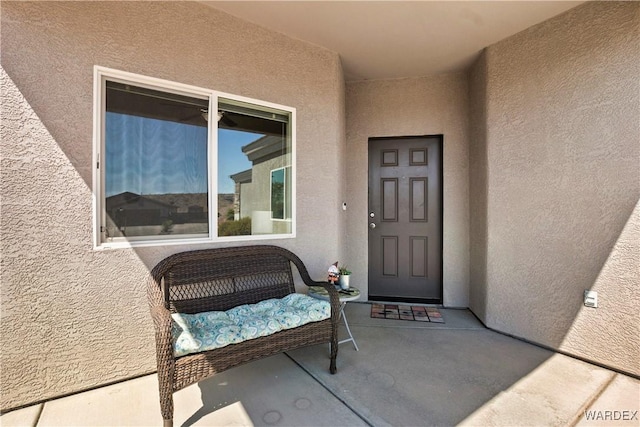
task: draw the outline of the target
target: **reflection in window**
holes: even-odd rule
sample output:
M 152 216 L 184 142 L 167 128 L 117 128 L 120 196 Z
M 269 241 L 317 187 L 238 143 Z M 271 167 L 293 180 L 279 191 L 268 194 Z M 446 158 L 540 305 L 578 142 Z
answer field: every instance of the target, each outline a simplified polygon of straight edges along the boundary
M 291 165 L 291 144 L 289 136 L 289 114 L 281 112 L 265 111 L 256 106 L 224 100 L 220 102 L 221 118 L 219 122 L 218 139 L 219 172 L 218 177 L 218 199 L 225 206 L 219 220 L 219 235 L 223 236 L 236 235 L 287 234 L 291 233 L 291 224 L 273 220 L 284 219 L 284 205 L 291 205 L 291 188 L 283 185 L 279 192 L 280 202 L 274 206 L 272 188 L 272 171 L 278 169 L 283 170 Z
M 126 246 L 133 242 L 137 244 L 213 241 L 225 236 L 271 236 L 278 237 L 291 236 L 294 231 L 293 222 L 292 132 L 295 109 L 227 95 L 223 98 L 219 92 L 107 69 L 96 67 L 96 93 L 95 148 L 96 207 L 95 214 L 96 246 Z
M 290 194 L 290 179 L 291 167 L 286 167 L 273 170 L 271 172 L 271 211 L 273 219 L 282 220 L 291 219 L 290 200 L 287 194 Z
M 281 168 L 276 170 L 271 171 L 271 213 L 273 219 L 285 219 L 284 215 L 285 207 L 285 169 Z
M 106 216 L 105 233 L 108 238 L 150 236 L 163 236 L 167 238 L 189 235 L 209 235 L 208 220 L 207 126 L 199 110 L 207 105 L 207 100 L 181 96 L 113 82 L 107 82 L 106 90 L 105 137 L 105 199 Z

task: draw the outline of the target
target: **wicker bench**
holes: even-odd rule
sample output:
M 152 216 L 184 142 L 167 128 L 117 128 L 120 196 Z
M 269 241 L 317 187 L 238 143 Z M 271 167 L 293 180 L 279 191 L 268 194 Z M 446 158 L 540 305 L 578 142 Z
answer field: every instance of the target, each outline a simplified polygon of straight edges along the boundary
M 336 373 L 337 339 L 337 328 L 339 317 L 339 298 L 335 288 L 324 282 L 316 282 L 311 279 L 302 261 L 293 253 L 280 247 L 259 245 L 182 252 L 168 257 L 156 265 L 151 272 L 147 284 L 147 293 L 155 330 L 159 387 L 161 411 L 165 426 L 173 425 L 173 393 L 213 375 L 247 362 L 305 346 L 330 342 L 330 373 Z M 304 283 L 308 286 L 324 286 L 330 292 L 331 318 L 280 331 L 271 335 L 257 338 L 198 353 L 175 357 L 172 338 L 172 313 L 184 313 L 191 314 L 212 311 L 223 311 L 245 304 L 253 304 L 270 298 L 281 298 L 295 292 L 291 264 L 295 265 Z

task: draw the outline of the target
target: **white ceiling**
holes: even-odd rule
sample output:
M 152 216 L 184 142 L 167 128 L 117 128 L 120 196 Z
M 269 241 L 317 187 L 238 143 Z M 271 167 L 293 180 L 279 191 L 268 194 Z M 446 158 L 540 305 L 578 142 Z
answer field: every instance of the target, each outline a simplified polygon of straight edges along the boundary
M 583 3 L 583 1 L 333 1 L 218 1 L 204 0 L 203 3 L 245 20 L 298 39 L 306 41 L 338 53 L 341 57 L 346 81 L 424 76 L 464 69 L 469 66 L 483 48 Z

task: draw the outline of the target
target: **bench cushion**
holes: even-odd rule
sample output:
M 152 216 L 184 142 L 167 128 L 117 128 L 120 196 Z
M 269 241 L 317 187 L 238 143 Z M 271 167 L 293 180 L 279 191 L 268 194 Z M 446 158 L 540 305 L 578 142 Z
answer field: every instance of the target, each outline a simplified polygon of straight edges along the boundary
M 177 357 L 223 347 L 232 344 L 272 334 L 282 330 L 293 328 L 312 322 L 328 319 L 331 311 L 329 302 L 316 299 L 303 294 L 293 293 L 281 299 L 270 299 L 254 304 L 238 306 L 226 311 L 215 311 L 192 314 L 172 313 L 173 323 L 172 331 L 174 354 Z

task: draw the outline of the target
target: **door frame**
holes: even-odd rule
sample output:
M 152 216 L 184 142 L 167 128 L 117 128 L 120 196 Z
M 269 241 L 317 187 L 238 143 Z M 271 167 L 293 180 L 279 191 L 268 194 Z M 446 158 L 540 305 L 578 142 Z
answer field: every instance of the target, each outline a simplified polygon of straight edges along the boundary
M 384 137 L 369 137 L 367 141 L 367 164 L 369 164 L 369 142 L 374 141 L 395 140 L 423 138 L 437 138 L 439 146 L 439 177 L 440 181 L 439 190 L 439 207 L 440 243 L 441 241 L 440 253 L 438 257 L 440 265 L 440 299 L 430 298 L 384 297 L 373 297 L 369 294 L 368 300 L 377 301 L 401 302 L 443 305 L 444 297 L 444 134 L 429 134 L 427 135 L 386 136 Z M 367 233 L 367 266 L 369 263 L 369 233 Z M 367 213 L 369 210 L 369 194 L 367 197 Z M 369 176 L 370 172 L 367 167 L 367 182 L 369 182 Z M 368 282 L 367 286 L 370 291 Z

